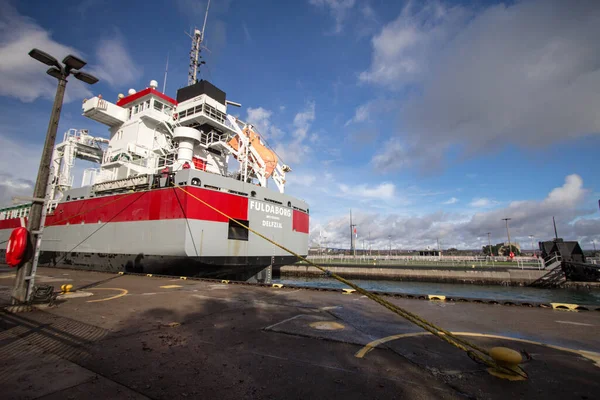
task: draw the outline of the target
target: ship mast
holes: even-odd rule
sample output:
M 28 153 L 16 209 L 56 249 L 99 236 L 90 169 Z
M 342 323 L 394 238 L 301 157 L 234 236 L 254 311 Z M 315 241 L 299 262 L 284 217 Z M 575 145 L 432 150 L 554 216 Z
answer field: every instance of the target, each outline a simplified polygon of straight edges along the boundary
M 188 35 L 192 40 L 192 44 L 190 52 L 190 62 L 188 76 L 188 86 L 195 84 L 197 81 L 197 76 L 199 69 L 200 65 L 205 64 L 205 61 L 201 61 L 202 56 L 200 54 L 201 50 L 201 46 L 204 40 L 204 36 L 210 4 L 210 0 L 208 0 L 203 26 L 201 31 L 195 28 L 193 36 L 189 34 Z

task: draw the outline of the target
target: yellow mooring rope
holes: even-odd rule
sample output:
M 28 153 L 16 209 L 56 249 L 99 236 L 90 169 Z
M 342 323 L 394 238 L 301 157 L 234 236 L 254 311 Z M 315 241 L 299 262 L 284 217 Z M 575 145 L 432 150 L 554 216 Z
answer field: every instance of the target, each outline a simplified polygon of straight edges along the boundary
M 526 373 L 521 369 L 517 371 L 498 365 L 490 356 L 488 351 L 468 341 L 458 337 L 450 332 L 400 307 L 393 304 L 379 296 L 372 293 L 347 280 L 340 276 L 318 265 L 245 225 L 194 195 L 177 184 L 173 183 L 174 186 L 201 203 L 247 230 L 314 267 L 325 273 L 325 274 L 354 289 L 358 292 L 434 335 L 448 343 L 466 352 L 469 356 L 491 368 L 496 369 L 511 375 L 517 374 L 525 378 L 527 377 Z

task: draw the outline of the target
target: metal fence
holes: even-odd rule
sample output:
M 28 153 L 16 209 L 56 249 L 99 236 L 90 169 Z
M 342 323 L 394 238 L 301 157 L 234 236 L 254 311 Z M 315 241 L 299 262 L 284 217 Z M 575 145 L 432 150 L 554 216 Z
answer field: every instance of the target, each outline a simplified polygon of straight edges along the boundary
M 529 257 L 515 257 L 512 261 L 507 257 L 464 256 L 395 256 L 391 255 L 387 256 L 374 256 L 362 255 L 358 256 L 340 255 L 317 255 L 308 257 L 309 260 L 318 264 L 331 265 L 363 265 L 386 266 L 415 266 L 466 267 L 477 268 L 500 266 L 511 266 L 522 269 L 544 269 L 544 262 L 541 258 Z

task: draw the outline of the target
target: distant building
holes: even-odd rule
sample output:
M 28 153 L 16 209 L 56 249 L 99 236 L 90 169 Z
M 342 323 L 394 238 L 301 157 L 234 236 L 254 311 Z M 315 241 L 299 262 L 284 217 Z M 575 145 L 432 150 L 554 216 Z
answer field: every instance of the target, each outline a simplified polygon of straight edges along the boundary
M 509 247 L 509 242 L 505 242 L 501 244 L 499 249 L 498 250 L 498 254 L 501 256 L 508 256 L 510 252 Z M 517 243 L 512 243 L 511 241 L 510 245 L 510 249 L 512 249 L 513 253 L 521 253 L 521 249 L 519 244 Z M 514 250 L 516 249 L 517 251 Z

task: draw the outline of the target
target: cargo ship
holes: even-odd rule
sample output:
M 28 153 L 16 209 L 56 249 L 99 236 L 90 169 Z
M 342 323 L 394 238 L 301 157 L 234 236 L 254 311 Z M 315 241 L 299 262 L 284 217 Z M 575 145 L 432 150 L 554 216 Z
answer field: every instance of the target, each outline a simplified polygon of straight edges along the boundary
M 113 103 L 100 95 L 82 101 L 83 116 L 108 127 L 109 138 L 92 136 L 88 130 L 69 129 L 54 150 L 39 261 L 40 266 L 59 266 L 110 271 L 123 271 L 250 280 L 260 275 L 266 268 L 296 262 L 296 257 L 240 226 L 237 221 L 300 255 L 308 254 L 309 206 L 302 200 L 285 194 L 286 174 L 292 172 L 269 147 L 254 126 L 228 113 L 228 107 L 241 105 L 227 99 L 225 92 L 207 80 L 197 80 L 203 32 L 196 29 L 192 36 L 191 63 L 187 86 L 178 89 L 174 99 L 160 90 L 154 79 L 142 90 L 129 89 L 127 95 L 119 94 Z M 0 243 L 7 242 L 13 229 L 26 225 L 30 204 L 21 204 L 0 209 Z M 73 185 L 74 162 L 77 158 L 96 163 L 98 167 L 84 170 L 81 188 Z M 3 248 L 0 257 L 1 263 L 7 249 Z

